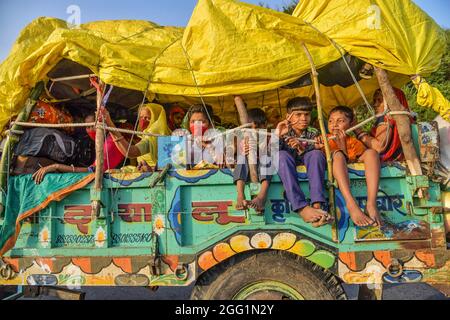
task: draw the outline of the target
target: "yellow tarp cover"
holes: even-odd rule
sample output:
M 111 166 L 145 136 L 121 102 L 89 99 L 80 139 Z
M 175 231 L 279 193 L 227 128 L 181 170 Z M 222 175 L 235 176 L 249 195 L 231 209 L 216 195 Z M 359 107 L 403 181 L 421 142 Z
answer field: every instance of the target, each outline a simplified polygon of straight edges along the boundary
M 243 94 L 250 107 L 268 105 L 281 109 L 286 100 L 300 94 L 312 96 L 312 87 L 275 90 L 309 73 L 310 67 L 303 50 L 302 43 L 307 45 L 318 68 L 340 58 L 340 53 L 329 43 L 329 36 L 351 54 L 389 70 L 394 85 L 401 85 L 408 81 L 407 75 L 419 73 L 426 75 L 437 68 L 445 48 L 444 34 L 435 22 L 409 0 L 394 1 L 388 0 L 357 1 L 341 0 L 303 0 L 296 11 L 297 18 L 268 9 L 231 0 L 199 0 L 186 29 L 159 26 L 146 21 L 105 21 L 85 24 L 73 30 L 62 20 L 47 18 L 37 19 L 22 31 L 9 56 L 0 66 L 0 127 L 21 110 L 32 88 L 38 81 L 47 79 L 47 74 L 63 59 L 71 60 L 89 68 L 105 82 L 114 86 L 143 91 L 148 89 L 151 98 L 154 93 L 160 102 L 184 100 L 189 102 L 201 95 L 224 115 L 235 118 L 232 95 Z M 354 86 L 346 89 L 337 86 L 330 88 L 322 87 L 325 107 L 329 108 L 337 103 L 355 106 L 362 102 Z M 370 29 L 368 7 L 377 4 L 381 10 L 381 29 Z M 369 97 L 377 87 L 376 79 L 360 81 L 364 91 Z M 314 28 L 305 22 L 314 24 Z
M 331 1 L 323 0 L 306 0 L 299 2 L 293 14 L 323 33 L 352 55 L 381 68 L 400 74 L 427 76 L 438 69 L 442 57 L 446 50 L 446 34 L 435 22 L 414 3 L 409 0 L 335 0 Z M 437 88 L 433 87 L 419 76 L 415 84 L 418 90 L 417 103 L 422 106 L 432 108 L 448 121 L 450 121 L 450 103 Z
M 332 39 L 352 55 L 379 67 L 399 74 L 410 75 L 420 74 L 426 76 L 435 71 L 439 67 L 442 56 L 446 51 L 445 32 L 433 20 L 412 1 L 408 0 L 335 0 L 331 1 L 323 0 L 305 0 L 300 2 L 292 15 L 310 24 Z
M 443 95 L 438 89 L 433 87 L 429 84 L 421 77 L 417 77 L 413 82 L 418 90 L 417 97 L 417 103 L 422 106 L 434 109 L 435 112 L 439 113 L 442 118 L 450 123 L 450 103 Z

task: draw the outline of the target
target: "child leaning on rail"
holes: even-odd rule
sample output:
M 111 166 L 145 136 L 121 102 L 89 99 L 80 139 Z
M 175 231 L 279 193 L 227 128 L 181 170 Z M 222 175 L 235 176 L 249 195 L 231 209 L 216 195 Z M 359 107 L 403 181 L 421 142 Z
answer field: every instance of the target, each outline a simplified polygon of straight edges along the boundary
M 238 151 L 238 162 L 233 173 L 233 179 L 237 189 L 237 195 L 236 210 L 244 210 L 250 207 L 256 210 L 257 212 L 262 213 L 264 210 L 271 178 L 268 166 L 271 164 L 265 164 L 266 161 L 262 161 L 257 156 L 256 163 L 258 174 L 258 179 L 261 184 L 261 189 L 258 195 L 250 201 L 246 201 L 244 191 L 245 183 L 249 181 L 250 175 L 249 163 L 247 157 L 251 151 L 260 156 L 267 156 L 269 140 L 266 135 L 264 140 L 253 143 L 249 142 L 249 139 L 245 138 L 244 139 Z M 251 125 L 251 129 L 255 130 L 262 130 L 267 128 L 267 119 L 263 110 L 256 108 L 248 111 L 248 120 Z M 235 99 L 236 105 L 243 102 L 242 98 L 236 95 Z M 257 146 L 259 150 L 252 150 Z M 257 137 L 258 133 L 254 132 Z
M 326 160 L 324 154 L 319 150 L 315 150 L 315 140 L 319 133 L 318 131 L 310 126 L 311 114 L 313 108 L 310 99 L 306 97 L 298 97 L 289 101 L 287 107 L 287 119 L 279 123 L 275 132 L 278 136 L 280 140 L 279 165 L 279 169 L 278 173 L 285 189 L 287 199 L 291 203 L 293 211 L 297 212 L 305 222 L 310 223 L 315 227 L 319 227 L 332 222 L 334 218 L 322 209 L 321 206 L 326 203 L 324 192 Z M 311 205 L 309 205 L 304 194 L 299 185 L 297 175 L 297 165 L 306 165 L 311 201 Z
M 333 174 L 338 184 L 339 189 L 344 197 L 351 218 L 355 225 L 360 226 L 367 226 L 376 225 L 381 226 L 381 219 L 376 202 L 379 185 L 380 169 L 380 162 L 378 153 L 372 149 L 367 149 L 363 143 L 356 138 L 347 135 L 346 131 L 354 125 L 355 116 L 351 108 L 344 106 L 339 106 L 331 110 L 328 122 L 329 140 L 328 138 L 333 160 Z M 365 209 L 365 213 L 362 212 L 351 192 L 347 163 L 351 163 L 361 161 L 365 163 L 365 169 L 367 188 L 367 204 Z M 321 137 L 319 137 L 317 147 L 322 148 L 324 147 Z

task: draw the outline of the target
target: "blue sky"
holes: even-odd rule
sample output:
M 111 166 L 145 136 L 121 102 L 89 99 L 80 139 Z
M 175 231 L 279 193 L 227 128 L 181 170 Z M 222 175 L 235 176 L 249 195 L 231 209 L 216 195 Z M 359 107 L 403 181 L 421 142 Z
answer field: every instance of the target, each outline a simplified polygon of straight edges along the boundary
M 51 16 L 66 20 L 71 15 L 66 12 L 70 5 L 78 5 L 81 10 L 81 23 L 99 20 L 126 19 L 136 19 L 149 20 L 164 25 L 186 26 L 197 0 L 128 0 L 124 1 L 110 0 L 16 0 L 0 0 L 0 62 L 6 58 L 12 45 L 22 29 L 35 18 L 42 16 Z M 413 0 L 442 26 L 450 28 L 450 21 L 448 17 L 450 10 L 450 0 Z M 290 0 L 245 0 L 245 2 L 257 4 L 263 2 L 274 8 L 280 8 L 284 4 L 290 3 Z

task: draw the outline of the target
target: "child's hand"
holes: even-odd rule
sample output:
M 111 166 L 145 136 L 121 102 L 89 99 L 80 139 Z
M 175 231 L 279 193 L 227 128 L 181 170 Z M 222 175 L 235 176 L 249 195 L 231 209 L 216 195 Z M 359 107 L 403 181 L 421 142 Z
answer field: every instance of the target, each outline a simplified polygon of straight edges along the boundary
M 240 146 L 240 150 L 241 154 L 242 154 L 246 156 L 248 156 L 250 151 L 250 146 L 248 140 L 249 139 L 245 139 L 241 142 Z
M 281 122 L 277 125 L 276 131 L 275 129 L 275 134 L 280 137 L 281 137 L 287 134 L 288 132 L 289 125 L 288 120 L 285 120 Z
M 316 150 L 320 150 L 324 148 L 325 146 L 322 136 L 317 136 L 315 140 L 316 140 L 316 142 L 314 146 Z
M 301 142 L 297 139 L 293 137 L 291 137 L 286 139 L 286 142 L 290 148 L 297 150 L 300 153 L 304 151 L 304 148 Z
M 110 127 L 114 127 L 114 124 L 111 118 L 109 111 L 103 106 L 99 109 L 98 121 L 101 122 L 105 121 L 106 125 Z
M 154 172 L 156 171 L 156 167 L 151 167 L 146 161 L 142 161 L 138 163 L 137 169 L 141 172 Z
M 341 150 L 345 153 L 347 153 L 347 149 L 346 142 L 347 135 L 344 130 L 339 130 L 335 136 L 335 140 L 338 147 Z

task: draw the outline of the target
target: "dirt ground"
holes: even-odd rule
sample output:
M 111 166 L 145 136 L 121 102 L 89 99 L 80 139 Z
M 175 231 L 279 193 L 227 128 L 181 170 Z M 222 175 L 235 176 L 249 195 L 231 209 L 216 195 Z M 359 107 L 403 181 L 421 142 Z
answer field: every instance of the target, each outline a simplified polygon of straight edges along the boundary
M 155 293 L 149 289 L 141 287 L 85 287 L 81 290 L 86 293 L 85 299 L 88 300 L 185 300 L 189 299 L 192 290 L 192 286 L 179 288 L 171 287 L 159 288 Z M 383 300 L 450 300 L 437 290 L 426 284 L 417 284 L 387 285 L 384 287 Z M 348 298 L 355 301 L 357 297 L 357 286 L 346 286 L 345 288 Z M 35 299 L 42 300 L 54 300 L 58 298 L 44 296 Z

